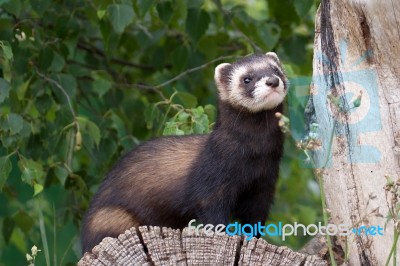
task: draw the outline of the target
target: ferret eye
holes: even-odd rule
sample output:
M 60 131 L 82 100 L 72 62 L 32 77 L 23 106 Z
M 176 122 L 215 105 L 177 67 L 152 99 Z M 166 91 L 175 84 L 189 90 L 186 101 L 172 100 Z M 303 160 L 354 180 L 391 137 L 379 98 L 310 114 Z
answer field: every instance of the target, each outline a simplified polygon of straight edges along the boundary
M 248 84 L 253 80 L 249 77 L 245 77 L 243 80 L 245 84 Z
M 278 68 L 274 67 L 272 68 L 275 74 L 278 75 L 281 73 L 279 71 Z

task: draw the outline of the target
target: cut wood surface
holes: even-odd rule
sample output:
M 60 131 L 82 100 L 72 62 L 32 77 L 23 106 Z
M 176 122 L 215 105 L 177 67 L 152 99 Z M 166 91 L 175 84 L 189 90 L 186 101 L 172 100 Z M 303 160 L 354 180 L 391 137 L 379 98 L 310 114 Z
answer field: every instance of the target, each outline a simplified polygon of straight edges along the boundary
M 79 266 L 92 265 L 211 265 L 215 266 L 224 265 L 299 265 L 328 265 L 326 261 L 315 255 L 307 255 L 293 251 L 286 247 L 279 247 L 269 244 L 265 240 L 253 238 L 249 242 L 239 236 L 217 235 L 207 235 L 201 231 L 198 236 L 193 229 L 190 233 L 187 227 L 183 231 L 166 228 L 141 226 L 138 230 L 135 227 L 128 230 L 117 238 L 106 238 L 90 252 L 85 253 L 78 264 Z M 142 245 L 141 238 L 146 247 Z

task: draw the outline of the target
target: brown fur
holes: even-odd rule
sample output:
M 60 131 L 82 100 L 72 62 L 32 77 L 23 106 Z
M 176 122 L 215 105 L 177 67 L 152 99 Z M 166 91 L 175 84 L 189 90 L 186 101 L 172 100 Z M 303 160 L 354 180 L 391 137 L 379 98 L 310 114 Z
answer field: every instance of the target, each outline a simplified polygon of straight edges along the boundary
M 193 164 L 204 144 L 207 136 L 189 136 L 182 138 L 171 137 L 158 139 L 146 143 L 124 156 L 121 160 L 109 173 L 93 199 L 91 207 L 86 215 L 82 232 L 90 247 L 98 243 L 106 236 L 116 237 L 130 227 L 146 224 L 157 225 L 161 225 L 165 222 L 171 222 L 178 227 L 182 226 L 183 222 L 176 219 L 167 214 L 180 199 L 186 179 Z M 127 206 L 126 210 L 120 209 L 120 205 Z M 154 224 L 154 216 L 159 223 Z M 143 198 L 148 199 L 143 202 Z

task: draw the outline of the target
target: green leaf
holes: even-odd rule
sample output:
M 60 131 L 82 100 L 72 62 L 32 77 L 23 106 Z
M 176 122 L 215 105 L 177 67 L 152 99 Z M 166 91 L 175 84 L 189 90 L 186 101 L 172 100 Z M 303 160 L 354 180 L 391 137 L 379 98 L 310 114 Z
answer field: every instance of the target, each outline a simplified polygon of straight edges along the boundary
M 25 212 L 23 211 L 19 211 L 13 218 L 14 221 L 17 226 L 22 229 L 22 231 L 27 235 L 32 228 L 34 224 L 34 220 Z
M 126 137 L 127 133 L 126 132 L 126 126 L 123 120 L 119 115 L 114 112 L 111 112 L 110 118 L 112 122 L 111 127 L 115 129 L 117 131 L 118 135 L 119 138 L 123 138 Z
M 56 115 L 60 108 L 58 104 L 53 103 L 51 107 L 50 107 L 46 113 L 46 120 L 50 121 L 48 122 L 53 122 L 56 118 L 57 116 Z
M 149 104 L 151 105 L 146 106 L 144 113 L 144 118 L 146 122 L 147 129 L 152 129 L 153 127 L 154 121 L 157 120 L 160 114 L 160 112 L 158 108 L 153 104 Z
M 7 118 L 8 122 L 9 130 L 10 128 L 11 135 L 14 135 L 20 132 L 23 128 L 23 118 L 18 114 L 10 113 Z
M 0 103 L 4 102 L 5 99 L 9 97 L 10 87 L 9 83 L 5 80 L 1 78 L 0 79 Z
M 43 185 L 36 183 L 35 183 L 33 187 L 34 187 L 34 192 L 33 196 L 35 197 L 36 196 L 43 191 Z
M 204 111 L 207 115 L 210 122 L 215 122 L 216 118 L 217 111 L 215 106 L 209 104 L 204 107 Z
M 189 0 L 191 1 L 187 1 L 187 8 L 193 8 L 200 9 L 201 5 L 202 6 L 204 2 L 204 0 Z
M 13 59 L 13 54 L 11 46 L 7 43 L 9 42 L 4 42 L 0 41 L 0 45 L 2 49 L 3 53 L 5 59 L 10 61 L 11 60 Z
M 162 69 L 165 67 L 165 63 L 166 53 L 165 49 L 163 49 L 159 48 L 154 51 L 151 61 L 151 64 L 157 69 Z
M 2 229 L 3 237 L 6 243 L 8 243 L 10 239 L 15 226 L 15 224 L 14 220 L 10 217 L 6 217 L 5 219 L 4 217 Z
M 65 168 L 60 166 L 56 166 L 54 169 L 54 172 L 60 183 L 64 186 L 65 182 L 68 177 L 68 172 Z
M 31 78 L 25 81 L 25 82 L 21 84 L 16 88 L 16 92 L 18 100 L 22 101 L 23 99 L 24 101 L 25 95 L 26 93 L 31 81 Z M 0 78 L 0 82 L 1 84 L 1 79 Z M 1 85 L 0 86 L 1 88 Z M 1 89 L 0 90 L 1 92 Z
M 177 122 L 178 121 L 182 123 L 184 123 L 188 122 L 189 117 L 190 119 L 190 114 L 188 114 L 188 113 L 184 111 L 180 113 L 179 114 L 177 118 Z
M 210 18 L 208 14 L 208 13 L 201 9 L 197 9 L 191 8 L 189 10 L 188 8 L 188 13 L 186 23 L 186 31 L 196 44 L 199 40 L 204 34 L 208 28 L 210 22 Z
M 165 129 L 164 127 L 163 134 L 164 136 L 173 135 L 184 135 L 185 133 L 184 131 L 178 128 L 178 124 L 175 122 L 166 122 Z
M 255 35 L 257 36 L 256 40 L 263 43 L 264 47 L 263 48 L 268 51 L 273 49 L 277 43 L 279 39 L 280 35 L 280 27 L 274 23 L 265 23 L 261 24 L 257 27 L 255 27 L 256 33 Z
M 58 74 L 51 77 L 58 82 L 70 98 L 72 100 L 73 100 L 76 94 L 77 87 L 77 83 L 76 79 L 73 75 L 69 74 L 65 74 L 61 73 L 63 74 Z M 53 89 L 60 98 L 63 103 L 67 103 L 67 100 L 65 94 L 58 88 Z
M 312 6 L 314 2 L 314 0 L 303 0 L 301 1 L 293 1 L 294 6 L 297 13 L 300 18 L 302 18 L 307 15 L 307 14 Z
M 204 108 L 201 106 L 196 107 L 198 108 L 192 108 L 191 110 L 192 112 L 194 117 L 199 117 L 203 115 L 204 113 Z
M 98 94 L 101 97 L 105 94 L 110 90 L 112 86 L 112 82 L 106 79 L 100 78 L 98 78 L 93 82 L 92 86 L 94 89 Z
M 185 0 L 175 0 L 173 4 L 174 8 L 174 15 L 173 23 L 179 24 L 179 20 L 185 20 L 187 17 L 187 1 Z
M 208 127 L 205 126 L 204 123 L 199 122 L 195 121 L 193 125 L 193 132 L 196 134 L 202 134 L 206 133 Z
M 59 54 L 55 52 L 54 51 L 54 56 L 51 64 L 48 69 L 54 72 L 61 72 L 63 69 L 65 65 L 65 61 L 63 57 Z
M 80 127 L 80 130 L 91 138 L 97 146 L 99 145 L 101 137 L 100 132 L 100 130 L 97 125 L 93 122 L 83 117 L 77 117 L 78 122 Z
M 185 92 L 179 92 L 176 97 L 185 107 L 189 108 L 193 108 L 197 106 L 197 98 L 193 95 L 189 93 Z
M 174 67 L 176 70 L 177 71 L 182 71 L 187 65 L 189 57 L 189 52 L 186 46 L 185 45 L 181 45 L 183 46 L 180 46 L 172 52 L 172 58 Z
M 162 2 L 158 3 L 156 8 L 159 16 L 164 23 L 168 24 L 173 14 L 173 9 L 171 4 L 168 0 L 168 2 Z
M 12 0 L 0 0 L 0 5 L 2 5 Z
M 106 10 L 104 9 L 98 9 L 96 15 L 97 13 L 98 18 L 101 20 L 106 14 Z
M 164 137 L 165 136 L 174 135 L 176 131 L 177 126 L 176 123 L 177 122 L 166 122 L 163 132 Z
M 113 4 L 108 6 L 107 11 L 108 16 L 115 32 L 119 34 L 123 33 L 123 32 L 128 25 L 133 21 L 134 17 L 134 12 L 132 6 L 124 4 Z
M 2 8 L 8 12 L 14 15 L 18 18 L 19 18 L 21 11 L 22 6 L 21 1 L 22 0 L 11 0 L 4 4 L 3 4 Z
M 33 185 L 40 181 L 44 180 L 45 174 L 42 164 L 39 163 L 30 159 L 26 159 L 22 158 L 18 163 L 18 165 L 22 173 L 21 177 L 22 181 L 30 185 Z
M 290 23 L 298 23 L 299 19 L 298 15 L 295 9 L 293 2 L 303 2 L 298 0 L 297 1 L 291 0 L 269 0 L 268 3 L 269 11 L 271 18 L 275 18 L 278 25 L 290 25 Z
M 42 70 L 47 70 L 51 65 L 53 61 L 54 55 L 54 54 L 51 48 L 45 47 L 40 51 L 38 61 L 38 67 Z
M 207 54 L 210 58 L 216 58 L 220 56 L 219 47 L 224 44 L 229 37 L 225 34 L 223 33 L 219 33 L 216 35 L 206 35 L 202 38 L 200 39 L 198 44 L 198 48 L 203 54 Z
M 308 59 L 308 55 L 306 47 L 306 45 L 308 42 L 308 38 L 304 36 L 298 35 L 293 35 L 283 41 L 283 42 L 279 44 L 283 47 L 286 54 L 290 59 L 293 63 L 301 65 L 306 63 Z
M 155 1 L 156 0 L 139 0 L 138 3 L 139 12 L 143 18 L 149 10 L 153 5 Z
M 12 169 L 12 164 L 8 156 L 2 156 L 4 157 L 0 157 L 0 192 L 2 191 L 3 187 L 6 182 L 9 175 Z
M 201 134 L 208 133 L 208 128 L 209 122 L 207 114 L 205 114 L 204 109 L 203 107 L 199 106 L 200 107 L 194 108 L 192 109 L 193 117 L 193 132 L 196 134 Z
M 43 15 L 46 10 L 47 10 L 50 5 L 50 1 L 48 0 L 30 0 L 30 3 L 34 11 L 35 10 L 39 15 Z

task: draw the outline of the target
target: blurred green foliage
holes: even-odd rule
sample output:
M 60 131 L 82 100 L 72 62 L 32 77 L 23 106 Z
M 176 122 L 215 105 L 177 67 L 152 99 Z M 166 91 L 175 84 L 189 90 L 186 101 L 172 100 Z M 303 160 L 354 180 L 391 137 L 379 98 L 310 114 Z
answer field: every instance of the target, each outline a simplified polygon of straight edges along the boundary
M 255 52 L 277 51 L 291 79 L 311 76 L 312 45 L 314 32 L 314 20 L 317 4 L 314 0 L 301 1 L 289 0 L 250 1 L 228 0 L 221 1 L 185 0 L 91 0 L 87 1 L 65 0 L 0 0 L 0 191 L 0 265 L 27 265 L 25 256 L 34 244 L 41 250 L 36 259 L 37 265 L 73 265 L 80 258 L 79 233 L 80 221 L 93 194 L 107 171 L 120 156 L 142 141 L 158 135 L 204 133 L 211 131 L 216 113 L 216 93 L 213 77 L 214 67 L 220 63 L 233 61 L 235 57 Z M 287 139 L 276 201 L 269 222 L 300 223 L 309 224 L 320 220 L 320 205 L 318 192 L 310 170 L 301 168 L 301 162 L 293 141 Z M 305 100 L 296 100 L 296 87 L 292 85 L 289 106 L 296 112 L 303 113 Z M 301 247 L 307 239 L 303 237 L 292 237 L 283 243 L 274 237 L 267 240 L 295 248 Z

